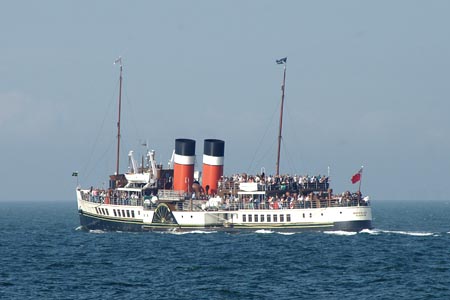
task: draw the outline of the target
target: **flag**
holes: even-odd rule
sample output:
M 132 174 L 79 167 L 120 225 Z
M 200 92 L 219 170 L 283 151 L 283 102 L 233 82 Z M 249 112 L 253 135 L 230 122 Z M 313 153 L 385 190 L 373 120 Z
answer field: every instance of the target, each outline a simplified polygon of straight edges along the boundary
M 279 64 L 285 64 L 287 61 L 287 57 L 286 57 L 276 60 L 276 63 Z
M 357 173 L 352 176 L 351 180 L 352 184 L 354 184 L 361 180 L 361 178 L 363 169 L 361 166 L 361 168 Z
M 120 63 L 118 64 L 122 65 L 122 57 L 120 56 L 114 61 L 114 65 Z
M 73 171 L 72 176 L 77 177 L 78 176 L 78 172 L 74 172 Z

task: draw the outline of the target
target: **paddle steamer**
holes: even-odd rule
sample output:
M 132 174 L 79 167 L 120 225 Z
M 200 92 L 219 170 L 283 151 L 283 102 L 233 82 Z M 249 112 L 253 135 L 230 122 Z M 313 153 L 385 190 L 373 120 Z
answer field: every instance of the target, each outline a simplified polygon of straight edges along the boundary
M 140 165 L 135 159 L 132 151 L 128 154 L 129 162 L 128 172 L 120 174 L 119 170 L 120 144 L 120 118 L 122 86 L 122 61 L 117 59 L 120 63 L 116 174 L 109 177 L 109 188 L 103 189 L 77 187 L 76 192 L 81 227 L 88 230 L 123 231 L 190 230 L 222 230 L 227 231 L 258 230 L 263 229 L 276 231 L 333 230 L 358 231 L 371 228 L 372 216 L 370 202 L 367 196 L 363 198 L 359 189 L 354 193 L 333 194 L 327 176 L 286 176 L 280 175 L 279 169 L 286 70 L 286 58 L 276 61 L 283 66 L 283 76 L 276 170 L 275 175 L 269 176 L 263 173 L 254 175 L 238 174 L 229 177 L 223 176 L 225 142 L 217 139 L 204 139 L 202 172 L 195 171 L 195 140 L 184 138 L 175 139 L 175 148 L 172 158 L 172 166 L 166 168 L 156 163 L 155 151 L 148 151 Z M 359 181 L 363 169 L 357 175 Z

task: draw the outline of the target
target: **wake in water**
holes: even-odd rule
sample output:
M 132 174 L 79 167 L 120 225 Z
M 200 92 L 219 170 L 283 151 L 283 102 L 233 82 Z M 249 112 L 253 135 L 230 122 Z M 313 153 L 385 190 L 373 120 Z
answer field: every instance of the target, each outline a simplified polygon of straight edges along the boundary
M 402 231 L 392 230 L 372 229 L 365 229 L 360 232 L 361 233 L 370 234 L 374 235 L 385 234 L 395 234 L 413 236 L 423 237 L 426 236 L 439 236 L 439 234 L 437 233 L 430 232 L 410 231 Z
M 359 232 L 339 231 L 323 231 L 322 233 L 329 235 L 347 236 L 351 236 L 359 234 L 379 235 L 384 234 L 391 234 L 412 236 L 421 237 L 435 237 L 440 236 L 443 234 L 450 234 L 450 231 L 438 233 L 438 232 L 412 231 L 393 230 L 373 229 L 364 229 Z M 168 231 L 161 231 L 156 233 L 165 234 L 181 235 L 192 234 L 206 234 L 217 233 L 220 231 L 201 230 L 183 231 L 173 230 Z M 281 235 L 285 235 L 287 236 L 294 235 L 302 232 L 282 232 L 274 231 L 266 229 L 255 230 L 254 233 L 259 234 L 271 234 L 275 233 Z M 95 230 L 87 230 L 87 232 L 95 234 L 100 234 L 107 233 L 107 231 L 97 229 Z M 75 227 L 75 231 L 82 231 L 86 229 L 82 226 Z M 122 231 L 115 231 L 118 233 L 122 233 Z
M 168 231 L 163 231 L 158 233 L 165 234 L 181 235 L 190 234 L 206 234 L 217 233 L 217 231 L 207 231 L 201 230 L 183 231 L 172 230 Z
M 274 231 L 263 229 L 259 229 L 261 230 L 256 230 L 255 233 L 262 234 L 270 234 L 274 233 Z
M 346 236 L 350 236 L 358 234 L 356 233 L 358 232 L 342 231 L 324 231 L 323 233 L 328 234 L 335 235 Z
M 94 230 L 89 230 L 89 233 L 100 234 L 107 233 L 105 231 L 96 229 Z
M 434 236 L 438 234 L 431 232 L 418 232 L 410 231 L 412 232 L 406 231 L 396 231 L 382 230 L 383 233 L 387 233 L 404 235 L 415 236 Z

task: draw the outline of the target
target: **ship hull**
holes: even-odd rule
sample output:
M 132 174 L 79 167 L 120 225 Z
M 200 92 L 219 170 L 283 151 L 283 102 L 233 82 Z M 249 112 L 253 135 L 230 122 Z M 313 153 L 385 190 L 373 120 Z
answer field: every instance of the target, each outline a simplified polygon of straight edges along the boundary
M 116 205 L 82 200 L 80 191 L 78 191 L 78 211 L 82 228 L 90 230 L 137 232 L 148 231 L 181 231 L 206 230 L 234 232 L 245 231 L 268 230 L 279 232 L 324 231 L 350 231 L 355 232 L 372 228 L 372 215 L 370 206 L 342 206 L 318 208 L 290 209 L 257 209 L 215 210 L 211 211 L 203 210 L 177 210 L 175 205 L 169 205 L 162 203 L 150 208 L 137 205 Z
M 124 232 L 168 231 L 192 231 L 196 230 L 209 231 L 223 231 L 232 233 L 234 232 L 264 230 L 269 230 L 279 232 L 295 232 L 318 231 L 341 231 L 358 232 L 365 229 L 372 229 L 372 224 L 371 220 L 355 220 L 334 222 L 299 224 L 282 224 L 266 225 L 252 224 L 248 225 L 238 224 L 230 224 L 222 226 L 213 225 L 209 226 L 194 226 L 174 224 L 159 224 L 145 223 L 141 221 L 124 221 L 114 220 L 100 216 L 85 213 L 81 211 L 79 213 L 81 227 L 85 230 L 119 231 Z

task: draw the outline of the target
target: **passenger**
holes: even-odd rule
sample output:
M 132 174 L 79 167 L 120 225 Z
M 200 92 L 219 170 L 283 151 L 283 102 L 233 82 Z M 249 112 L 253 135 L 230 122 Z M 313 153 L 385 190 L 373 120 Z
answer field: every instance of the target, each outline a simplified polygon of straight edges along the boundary
M 254 207 L 255 209 L 259 209 L 260 207 L 260 202 L 259 198 L 255 198 L 257 199 L 254 199 Z
M 277 200 L 276 199 L 273 203 L 273 208 L 274 210 L 278 210 L 279 208 L 279 204 Z
M 296 204 L 296 201 L 293 199 L 292 198 L 289 204 L 289 208 L 291 209 L 294 209 Z

